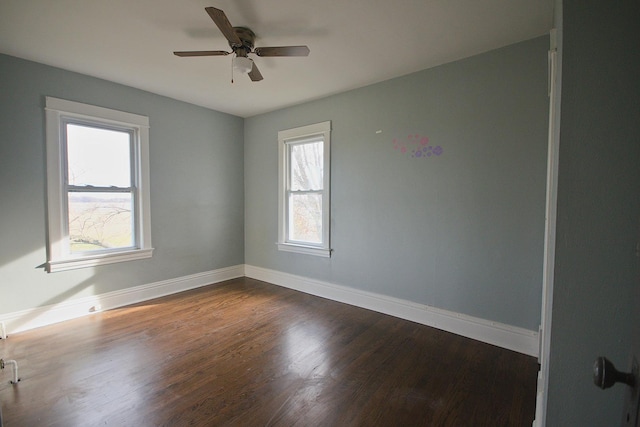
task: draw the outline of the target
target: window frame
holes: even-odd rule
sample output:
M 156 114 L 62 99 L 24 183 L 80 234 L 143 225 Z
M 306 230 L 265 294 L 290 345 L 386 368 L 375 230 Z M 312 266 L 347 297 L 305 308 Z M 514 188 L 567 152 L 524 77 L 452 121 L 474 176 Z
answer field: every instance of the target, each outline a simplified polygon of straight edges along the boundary
M 331 122 L 326 121 L 320 123 L 284 130 L 278 132 L 279 161 L 278 166 L 279 171 L 278 216 L 278 249 L 282 251 L 293 252 L 324 257 L 331 257 L 330 240 L 330 146 Z M 289 238 L 289 196 L 292 192 L 290 188 L 291 165 L 290 154 L 292 146 L 312 142 L 322 142 L 323 152 L 323 187 L 321 191 L 310 191 L 321 194 L 322 200 L 322 241 L 318 244 L 295 241 Z
M 47 173 L 47 256 L 46 271 L 54 272 L 148 258 L 152 256 L 150 213 L 149 176 L 149 117 L 52 97 L 45 97 Z M 130 159 L 132 172 L 131 181 L 134 210 L 132 217 L 133 239 L 133 246 L 121 248 L 74 253 L 70 251 L 69 233 L 68 200 L 69 186 L 67 180 L 66 123 L 78 124 L 96 128 L 124 131 L 132 133 Z

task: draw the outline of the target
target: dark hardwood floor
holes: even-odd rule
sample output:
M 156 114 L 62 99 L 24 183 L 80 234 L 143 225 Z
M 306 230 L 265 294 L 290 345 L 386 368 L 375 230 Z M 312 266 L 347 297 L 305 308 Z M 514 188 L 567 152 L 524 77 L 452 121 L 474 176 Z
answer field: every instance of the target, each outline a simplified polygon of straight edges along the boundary
M 379 426 L 530 426 L 534 418 L 537 359 L 407 321 L 252 280 L 243 278 L 10 336 L 0 343 L 1 357 L 18 360 L 21 383 L 10 385 L 11 372 L 0 372 L 0 395 L 5 427 L 56 426 Z

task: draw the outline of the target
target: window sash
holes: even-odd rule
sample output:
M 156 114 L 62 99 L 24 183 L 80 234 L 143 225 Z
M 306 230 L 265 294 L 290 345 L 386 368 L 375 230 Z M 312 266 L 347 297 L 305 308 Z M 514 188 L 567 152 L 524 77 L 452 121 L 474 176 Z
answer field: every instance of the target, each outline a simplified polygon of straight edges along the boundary
M 61 122 L 63 134 L 63 151 L 64 191 L 64 201 L 63 201 L 65 225 L 64 232 L 66 236 L 65 244 L 69 255 L 95 255 L 112 253 L 124 250 L 131 250 L 140 249 L 140 243 L 139 222 L 137 216 L 139 201 L 137 195 L 137 175 L 138 163 L 135 155 L 138 133 L 136 128 L 108 125 L 96 121 L 82 120 L 71 118 L 63 118 Z M 129 139 L 128 143 L 129 187 L 114 186 L 69 185 L 69 141 L 67 131 L 69 124 L 89 128 L 115 131 L 127 134 Z M 69 210 L 70 202 L 69 193 L 98 193 L 121 194 L 130 194 L 131 198 L 130 209 L 130 224 L 129 231 L 131 244 L 115 246 L 110 248 L 92 249 L 81 251 L 72 249 L 74 245 L 71 238 L 71 214 Z
M 324 196 L 324 192 L 322 190 L 318 191 L 313 191 L 289 191 L 287 197 L 287 205 L 286 209 L 287 217 L 286 219 L 288 226 L 286 231 L 287 235 L 286 242 L 319 247 L 323 247 L 323 233 L 322 208 Z M 319 224 L 319 234 L 320 238 L 316 241 L 305 239 L 296 239 L 294 235 L 295 227 L 294 222 L 296 218 L 294 216 L 292 212 L 294 208 L 293 199 L 296 195 L 300 196 L 307 195 L 315 195 L 319 197 L 320 207 L 319 218 L 312 218 L 321 224 Z
M 323 135 L 313 135 L 315 136 L 305 138 L 285 141 L 287 154 L 286 169 L 286 191 L 287 195 L 285 201 L 286 205 L 285 210 L 287 227 L 285 233 L 286 235 L 285 242 L 300 245 L 312 246 L 320 248 L 324 247 L 324 240 L 322 232 L 322 217 L 323 213 L 321 208 L 320 215 L 320 238 L 318 242 L 308 240 L 296 239 L 293 237 L 294 219 L 292 209 L 292 195 L 316 194 L 320 196 L 321 202 L 324 195 L 324 179 L 320 179 L 319 189 L 313 190 L 292 190 L 293 184 L 292 180 L 293 168 L 293 163 L 292 156 L 294 148 L 309 144 L 315 144 L 320 143 L 324 146 L 324 139 Z
M 140 138 L 139 132 L 136 127 L 131 125 L 125 126 L 120 125 L 106 124 L 100 121 L 75 118 L 76 117 L 62 117 L 61 122 L 62 142 L 64 143 L 63 150 L 64 173 L 65 185 L 69 185 L 71 181 L 70 173 L 69 127 L 90 129 L 92 131 L 108 131 L 127 135 L 128 155 L 127 161 L 129 165 L 128 178 L 128 186 L 132 187 L 136 185 L 136 173 L 138 161 L 135 148 Z M 102 135 L 93 133 L 90 137 L 100 138 Z M 88 183 L 83 186 L 91 187 L 100 185 Z M 114 182 L 110 182 L 109 187 L 114 186 Z M 84 185 L 77 185 L 76 186 L 81 187 Z M 122 185 L 115 185 L 120 187 Z
M 135 225 L 135 200 L 132 192 L 111 192 L 105 193 L 73 191 L 68 193 L 68 201 L 67 206 L 70 212 L 67 221 L 68 227 L 66 231 L 69 241 L 69 253 L 75 255 L 90 255 L 110 253 L 126 250 L 138 249 Z M 130 196 L 124 200 L 74 201 L 70 195 L 84 196 L 96 194 Z M 74 214 L 72 218 L 71 212 L 72 208 Z
M 287 189 L 291 191 L 322 191 L 324 187 L 324 157 L 322 152 L 322 157 L 320 160 L 321 165 L 312 165 L 307 171 L 311 178 L 308 178 L 308 190 L 300 189 L 293 190 L 297 186 L 293 179 L 294 167 L 293 153 L 296 148 L 309 145 L 310 146 L 319 144 L 323 151 L 324 139 L 322 136 L 316 136 L 312 138 L 306 138 L 302 140 L 288 141 L 284 142 L 287 146 Z M 319 173 L 315 173 L 313 166 L 320 166 L 320 170 Z M 313 179 L 316 174 L 321 175 L 319 181 L 317 176 Z M 300 165 L 301 169 L 304 165 Z

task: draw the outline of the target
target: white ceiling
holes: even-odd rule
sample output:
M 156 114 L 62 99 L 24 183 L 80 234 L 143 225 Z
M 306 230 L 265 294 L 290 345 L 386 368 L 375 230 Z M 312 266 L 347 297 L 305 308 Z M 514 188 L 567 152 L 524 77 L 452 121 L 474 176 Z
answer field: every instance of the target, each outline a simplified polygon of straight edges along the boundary
M 545 34 L 551 29 L 553 0 L 181 0 L 0 0 L 0 52 L 109 80 L 243 117 L 247 117 L 393 78 Z M 231 56 L 180 58 L 171 54 L 175 50 L 229 50 L 228 44 L 204 9 L 208 5 L 224 10 L 232 25 L 250 27 L 257 35 L 256 46 L 308 45 L 311 52 L 308 57 L 284 58 L 253 57 L 264 78 L 262 82 L 251 82 L 247 76 L 235 76 L 235 83 L 231 84 Z

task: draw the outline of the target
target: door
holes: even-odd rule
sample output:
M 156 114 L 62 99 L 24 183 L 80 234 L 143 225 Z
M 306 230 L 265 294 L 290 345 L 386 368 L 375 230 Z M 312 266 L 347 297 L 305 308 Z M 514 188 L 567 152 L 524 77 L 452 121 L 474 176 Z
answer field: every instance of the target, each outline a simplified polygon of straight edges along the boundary
M 640 335 L 639 259 L 633 253 L 638 240 L 637 231 L 640 207 L 640 104 L 637 97 L 640 92 L 640 57 L 637 45 L 640 28 L 640 2 L 609 2 L 605 0 L 590 1 L 587 8 L 581 0 L 555 1 L 559 40 L 560 66 L 558 72 L 561 120 L 556 123 L 559 134 L 556 232 L 548 234 L 555 237 L 557 243 L 546 248 L 556 252 L 549 269 L 543 276 L 552 278 L 551 289 L 545 288 L 550 306 L 544 307 L 541 349 L 541 390 L 543 394 L 536 420 L 540 426 L 637 426 L 637 396 L 631 387 L 619 384 L 608 390 L 597 390 L 590 377 L 590 368 L 597 356 L 608 356 L 622 372 L 630 372 L 634 354 L 639 357 Z

